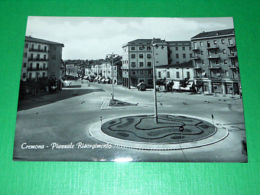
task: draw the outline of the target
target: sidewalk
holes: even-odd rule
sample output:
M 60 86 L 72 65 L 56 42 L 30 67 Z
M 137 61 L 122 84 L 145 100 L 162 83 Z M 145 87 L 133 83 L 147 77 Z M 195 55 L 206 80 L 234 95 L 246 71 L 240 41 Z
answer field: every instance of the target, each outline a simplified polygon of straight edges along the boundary
M 195 99 L 208 100 L 210 99 L 215 100 L 219 100 L 219 99 L 224 101 L 227 100 L 242 100 L 239 95 L 235 95 L 227 94 L 226 95 L 220 94 L 209 94 L 211 95 L 205 94 L 191 94 L 191 92 L 174 92 L 176 91 L 171 92 L 167 92 L 159 91 L 158 93 L 157 91 L 157 96 L 172 96 L 179 97 L 183 98 L 184 94 L 186 99 L 192 98 L 191 99 L 197 98 Z M 124 87 L 121 85 L 114 85 L 114 88 L 125 91 L 129 91 L 140 94 L 145 94 L 154 95 L 154 93 L 153 89 L 148 89 L 145 91 L 137 91 L 139 90 L 135 87 L 131 87 L 131 89 L 126 88 L 128 87 Z M 111 87 L 111 84 L 100 84 L 94 83 L 100 86 L 105 85 Z
M 102 91 L 102 89 L 90 88 L 83 88 L 85 89 L 79 88 L 63 88 L 62 91 L 57 92 L 55 93 L 43 95 L 42 96 L 30 97 L 26 99 L 22 100 L 19 101 L 18 106 L 18 111 L 30 109 L 36 107 L 42 106 L 44 105 L 53 103 L 59 101 L 77 96 L 88 94 L 90 93 Z

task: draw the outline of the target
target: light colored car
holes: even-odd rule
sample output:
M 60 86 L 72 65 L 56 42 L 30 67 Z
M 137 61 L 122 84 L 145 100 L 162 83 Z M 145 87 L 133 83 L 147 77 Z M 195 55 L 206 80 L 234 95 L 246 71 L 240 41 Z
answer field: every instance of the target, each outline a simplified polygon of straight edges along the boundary
M 72 83 L 72 81 L 64 80 L 62 80 L 62 83 L 64 87 L 67 87 L 71 85 Z

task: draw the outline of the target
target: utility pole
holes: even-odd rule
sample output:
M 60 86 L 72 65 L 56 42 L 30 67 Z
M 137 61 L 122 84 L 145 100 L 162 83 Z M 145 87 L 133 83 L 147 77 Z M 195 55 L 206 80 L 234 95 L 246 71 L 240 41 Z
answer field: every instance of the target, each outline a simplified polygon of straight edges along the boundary
M 113 75 L 114 71 L 113 67 L 114 69 L 113 64 L 113 59 L 114 55 L 112 52 L 112 61 L 111 65 L 112 73 L 111 71 L 112 83 L 112 102 L 114 99 L 114 73 Z
M 109 62 L 111 57 L 111 70 L 112 84 L 112 100 L 114 100 L 114 57 L 115 57 L 115 58 L 119 56 L 120 55 L 116 54 L 112 53 L 113 54 L 109 54 L 105 56 L 109 59 Z M 118 61 L 115 62 L 116 64 Z
M 130 62 L 130 50 L 128 45 L 128 89 L 131 89 L 131 73 L 130 70 L 131 72 L 130 67 L 131 63 Z
M 154 42 L 154 37 L 152 42 L 153 54 L 153 79 L 154 95 L 154 106 L 155 118 L 155 122 L 158 123 L 158 116 L 157 101 L 156 86 L 156 72 L 155 61 L 154 48 L 156 45 Z

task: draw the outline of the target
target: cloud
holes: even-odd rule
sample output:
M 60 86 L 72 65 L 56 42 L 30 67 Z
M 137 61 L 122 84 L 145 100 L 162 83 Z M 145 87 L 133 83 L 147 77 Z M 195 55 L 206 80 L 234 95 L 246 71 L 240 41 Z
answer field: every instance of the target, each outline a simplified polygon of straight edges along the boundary
M 106 54 L 113 52 L 115 53 L 122 54 L 122 45 L 132 40 L 140 38 L 152 38 L 154 37 L 164 39 L 171 41 L 184 40 L 190 40 L 191 37 L 203 31 L 208 31 L 229 28 L 233 28 L 233 22 L 232 18 L 125 18 L 81 17 L 28 17 L 26 34 L 35 37 L 63 43 L 65 46 L 63 50 L 63 59 L 95 59 L 104 58 Z

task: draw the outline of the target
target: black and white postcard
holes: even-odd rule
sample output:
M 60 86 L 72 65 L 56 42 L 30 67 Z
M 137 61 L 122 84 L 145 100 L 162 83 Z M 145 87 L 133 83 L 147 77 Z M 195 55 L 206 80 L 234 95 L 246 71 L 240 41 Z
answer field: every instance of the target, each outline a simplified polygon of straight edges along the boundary
M 99 17 L 44 17 L 30 16 L 28 18 L 24 42 L 23 59 L 17 66 L 21 66 L 21 73 L 13 159 L 25 161 L 103 161 L 126 162 L 134 161 L 153 162 L 247 162 L 247 150 L 240 75 L 237 46 L 233 21 L 232 17 L 210 18 L 141 18 Z

